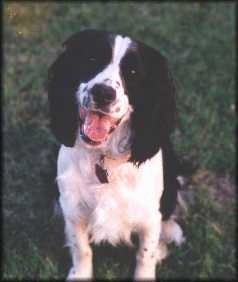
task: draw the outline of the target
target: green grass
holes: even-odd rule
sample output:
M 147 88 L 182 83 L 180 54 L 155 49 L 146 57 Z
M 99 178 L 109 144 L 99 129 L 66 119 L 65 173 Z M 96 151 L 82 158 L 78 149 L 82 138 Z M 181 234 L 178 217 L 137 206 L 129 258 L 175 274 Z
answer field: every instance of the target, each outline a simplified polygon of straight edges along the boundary
M 197 3 L 117 2 L 44 2 L 16 2 L 4 4 L 3 19 L 4 69 L 3 78 L 4 86 L 3 108 L 4 112 L 3 135 L 3 163 L 4 167 L 3 186 L 3 278 L 22 279 L 64 278 L 70 264 L 68 249 L 64 248 L 63 225 L 61 220 L 53 216 L 53 198 L 56 191 L 53 181 L 55 170 L 58 144 L 49 129 L 49 120 L 47 98 L 44 86 L 48 68 L 60 50 L 60 44 L 74 32 L 87 28 L 99 28 L 127 34 L 158 49 L 168 58 L 177 83 L 178 126 L 173 139 L 178 154 L 206 174 L 197 181 L 198 171 L 189 176 L 190 185 L 188 189 L 194 197 L 189 207 L 189 213 L 183 216 L 187 240 L 180 249 L 171 246 L 171 254 L 158 269 L 158 276 L 161 280 L 172 278 L 231 279 L 235 277 L 235 231 L 234 188 L 232 181 L 235 169 L 235 6 L 232 2 L 224 3 Z M 96 277 L 109 279 L 127 276 L 133 269 L 134 250 L 130 250 L 124 247 L 113 249 L 104 246 L 95 248 L 95 271 Z M 225 192 L 221 204 L 210 191 L 219 191 L 223 179 L 228 179 L 225 190 L 233 190 L 227 200 Z M 213 175 L 212 181 L 207 181 L 207 175 Z

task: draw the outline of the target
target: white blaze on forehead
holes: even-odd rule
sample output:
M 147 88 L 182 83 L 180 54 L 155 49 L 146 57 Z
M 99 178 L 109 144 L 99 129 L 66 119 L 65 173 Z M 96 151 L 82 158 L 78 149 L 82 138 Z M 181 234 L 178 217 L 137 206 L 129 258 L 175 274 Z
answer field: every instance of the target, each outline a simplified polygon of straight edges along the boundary
M 77 91 L 77 99 L 81 105 L 85 104 L 84 99 L 89 99 L 90 94 L 90 90 L 94 85 L 98 83 L 98 84 L 102 83 L 109 86 L 113 87 L 116 91 L 116 98 L 117 102 L 116 105 L 112 106 L 111 111 L 111 115 L 115 117 L 121 117 L 128 109 L 128 99 L 127 95 L 125 95 L 123 86 L 120 75 L 120 63 L 122 59 L 125 55 L 127 51 L 130 47 L 132 43 L 131 39 L 128 37 L 123 37 L 120 35 L 116 35 L 114 41 L 112 48 L 112 57 L 110 63 L 100 72 L 95 75 L 95 77 L 85 83 L 81 83 Z M 116 112 L 116 108 L 119 109 Z
M 129 47 L 131 43 L 131 39 L 128 37 L 122 37 L 121 35 L 117 35 L 115 38 L 114 44 L 113 55 L 112 62 L 116 64 L 119 64 L 121 60 L 125 54 Z
M 111 86 L 116 88 L 114 84 L 118 81 L 122 82 L 121 81 L 120 76 L 120 72 L 119 67 L 121 59 L 123 58 L 126 53 L 132 42 L 130 38 L 128 37 L 122 37 L 121 35 L 117 35 L 114 41 L 111 62 L 100 72 L 93 78 L 89 81 L 85 83 L 81 83 L 80 88 L 77 90 L 80 92 L 84 92 L 83 89 L 87 84 L 87 89 L 88 89 L 92 88 L 94 84 L 99 83 L 103 83 L 108 84 L 104 81 L 106 80 L 113 84 Z M 116 90 L 120 92 L 120 89 Z M 87 95 L 87 93 L 84 94 Z

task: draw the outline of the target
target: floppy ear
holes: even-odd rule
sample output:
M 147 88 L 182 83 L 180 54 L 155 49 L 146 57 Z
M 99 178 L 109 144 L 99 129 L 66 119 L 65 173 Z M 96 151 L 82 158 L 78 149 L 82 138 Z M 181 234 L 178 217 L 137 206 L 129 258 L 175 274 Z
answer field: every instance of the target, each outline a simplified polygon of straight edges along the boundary
M 75 94 L 77 89 L 78 84 L 78 80 L 76 68 L 73 53 L 66 49 L 63 53 L 60 54 L 56 60 L 52 65 L 49 70 L 48 75 L 47 87 L 50 110 L 50 114 L 51 128 L 57 139 L 63 144 L 70 147 L 74 146 L 75 141 L 78 127 L 78 110 L 76 96 Z
M 81 80 L 88 79 L 85 75 L 89 71 L 85 62 L 85 58 L 87 54 L 89 46 L 95 46 L 95 38 L 97 38 L 97 51 L 103 49 L 104 53 L 106 48 L 110 48 L 109 45 L 102 44 L 105 40 L 107 35 L 105 32 L 91 29 L 92 30 L 84 30 L 74 34 L 68 39 L 63 44 L 65 48 L 63 52 L 58 57 L 49 69 L 47 86 L 50 110 L 51 126 L 53 132 L 58 140 L 63 144 L 70 147 L 74 146 L 78 129 L 79 123 L 78 104 L 77 106 L 76 92 Z M 108 59 L 102 56 L 103 63 Z M 110 49 L 108 53 L 110 55 Z
M 134 134 L 132 138 L 131 156 L 131 160 L 135 163 L 139 164 L 156 154 L 161 147 L 168 142 L 170 133 L 171 133 L 174 127 L 175 119 L 175 85 L 168 67 L 167 60 L 157 51 L 139 42 L 138 48 L 141 58 L 142 66 L 144 70 L 144 78 L 141 89 L 138 95 L 134 100 L 134 111 L 132 115 L 132 129 L 134 130 Z

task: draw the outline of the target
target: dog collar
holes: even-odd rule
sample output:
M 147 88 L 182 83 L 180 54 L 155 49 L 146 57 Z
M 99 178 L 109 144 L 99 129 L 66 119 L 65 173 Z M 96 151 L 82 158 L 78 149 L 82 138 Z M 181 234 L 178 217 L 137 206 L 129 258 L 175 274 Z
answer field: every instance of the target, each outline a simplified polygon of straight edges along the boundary
M 128 153 L 125 154 L 119 157 L 113 157 L 109 154 L 103 154 L 100 156 L 99 163 L 96 163 L 95 166 L 95 173 L 98 179 L 101 183 L 109 183 L 108 176 L 109 176 L 108 171 L 106 167 L 108 166 L 108 162 L 110 162 L 110 165 L 118 166 L 119 164 L 124 163 L 128 161 L 130 157 L 130 154 Z
M 107 170 L 104 165 L 104 157 L 106 156 L 102 155 L 100 159 L 100 163 L 98 164 L 97 162 L 95 165 L 95 173 L 98 179 L 101 183 L 109 183 L 108 178 L 108 174 Z

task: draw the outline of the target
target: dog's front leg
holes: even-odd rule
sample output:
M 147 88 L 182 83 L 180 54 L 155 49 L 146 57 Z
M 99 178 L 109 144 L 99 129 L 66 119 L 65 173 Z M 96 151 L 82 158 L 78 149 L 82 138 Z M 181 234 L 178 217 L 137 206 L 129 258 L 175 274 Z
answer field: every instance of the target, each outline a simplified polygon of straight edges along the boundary
M 65 225 L 65 230 L 67 239 L 67 243 L 69 246 L 71 251 L 73 266 L 70 271 L 68 275 L 67 280 L 86 279 L 91 279 L 93 270 L 92 267 L 92 250 L 90 246 L 88 238 L 88 234 L 84 222 L 79 222 L 75 223 L 69 220 L 66 220 Z
M 145 228 L 143 228 L 139 234 L 139 247 L 136 258 L 136 265 L 135 274 L 134 276 L 135 280 L 144 280 L 148 279 L 151 280 L 155 280 L 156 276 L 156 267 L 157 259 L 158 245 L 161 227 L 161 219 L 157 217 L 157 218 L 153 220 L 148 220 L 151 221 L 146 223 L 148 223 Z

